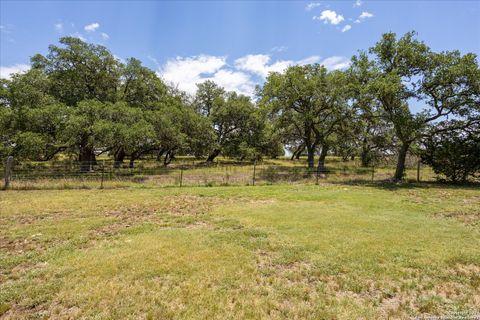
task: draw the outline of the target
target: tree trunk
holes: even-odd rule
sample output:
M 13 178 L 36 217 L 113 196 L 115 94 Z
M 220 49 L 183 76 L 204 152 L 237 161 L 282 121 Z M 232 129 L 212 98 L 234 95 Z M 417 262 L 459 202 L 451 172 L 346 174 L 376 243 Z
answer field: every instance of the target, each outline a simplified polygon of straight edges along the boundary
M 219 149 L 214 149 L 212 153 L 208 156 L 207 161 L 208 162 L 213 162 L 214 159 L 220 154 L 221 150 Z
M 298 160 L 301 154 L 304 149 L 305 148 L 303 144 L 300 144 L 293 153 L 290 160 L 292 160 L 292 162 L 295 158 L 296 159 Z
M 92 170 L 92 167 L 95 161 L 95 156 L 91 147 L 80 147 L 79 157 L 80 167 L 80 171 L 83 172 L 87 172 Z
M 406 158 L 407 154 L 410 144 L 410 142 L 403 142 L 399 149 L 398 153 L 397 164 L 395 174 L 393 178 L 394 181 L 399 181 L 403 180 L 404 175 Z
M 361 157 L 361 166 L 364 167 L 369 167 L 371 163 L 372 158 L 370 152 L 370 150 L 366 139 L 365 137 L 362 143 L 362 149 L 360 157 Z
M 324 145 L 325 146 L 322 146 L 321 152 L 319 157 L 318 164 L 317 168 L 318 172 L 324 172 L 326 171 L 325 164 L 325 160 L 327 155 L 328 149 L 328 147 Z
M 158 161 L 160 161 L 162 157 L 166 150 L 162 148 L 158 153 L 156 159 Z
M 296 154 L 295 159 L 298 160 L 299 160 L 302 153 L 304 149 L 304 147 L 301 151 Z
M 310 145 L 308 146 L 307 147 L 307 157 L 308 167 L 309 169 L 313 169 L 314 167 L 314 160 L 315 146 Z
M 134 161 L 136 160 L 136 156 L 132 154 L 130 158 L 129 164 L 129 168 L 132 168 L 130 169 L 134 168 Z
M 123 148 L 122 148 L 118 150 L 117 150 L 114 155 L 114 168 L 120 168 L 120 167 L 123 162 L 126 155 Z
M 172 150 L 168 150 L 165 155 L 164 161 L 164 165 L 165 167 L 168 166 L 174 157 L 174 151 Z
M 364 167 L 369 167 L 371 163 L 371 158 L 369 152 L 366 150 L 362 149 L 361 156 L 361 166 Z

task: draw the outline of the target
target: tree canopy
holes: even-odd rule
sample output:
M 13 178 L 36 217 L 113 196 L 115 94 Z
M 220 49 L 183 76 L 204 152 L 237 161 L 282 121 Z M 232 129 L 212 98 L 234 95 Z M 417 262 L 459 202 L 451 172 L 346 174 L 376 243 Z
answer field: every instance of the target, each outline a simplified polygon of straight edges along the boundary
M 258 87 L 253 97 L 227 91 L 211 80 L 197 84 L 197 92 L 192 96 L 167 84 L 152 70 L 144 66 L 140 60 L 133 58 L 120 61 L 104 46 L 87 43 L 75 37 L 62 37 L 57 45 L 50 45 L 45 56 L 38 54 L 32 57 L 30 71 L 0 80 L 0 156 L 13 155 L 16 159 L 47 161 L 61 154 L 80 160 L 83 171 L 90 171 L 99 154 L 108 153 L 119 168 L 127 158 L 132 168 L 136 160 L 148 156 L 168 164 L 177 155 L 192 155 L 212 163 L 220 155 L 246 160 L 284 155 L 285 150 L 291 150 L 293 160 L 306 151 L 308 168 L 313 169 L 318 155 L 317 170 L 324 171 L 326 154 L 335 154 L 346 160 L 358 156 L 363 166 L 369 166 L 383 158 L 396 158 L 395 180 L 403 179 L 407 154 L 414 154 L 433 167 L 436 172 L 456 181 L 478 177 L 480 159 L 476 156 L 480 124 L 480 71 L 476 55 L 472 53 L 462 54 L 458 51 L 435 52 L 410 32 L 400 37 L 393 33 L 385 33 L 376 44 L 352 57 L 350 66 L 344 70 L 330 71 L 320 64 L 295 65 L 268 75 L 264 84 Z

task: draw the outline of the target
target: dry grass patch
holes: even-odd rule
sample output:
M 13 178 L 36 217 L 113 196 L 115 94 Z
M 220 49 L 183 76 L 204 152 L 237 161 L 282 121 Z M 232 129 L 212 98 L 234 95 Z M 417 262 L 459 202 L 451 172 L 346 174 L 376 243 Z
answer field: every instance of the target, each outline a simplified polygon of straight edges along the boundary
M 55 319 L 316 319 L 409 319 L 416 316 L 443 315 L 455 310 L 474 310 L 479 308 L 480 268 L 480 235 L 476 229 L 444 216 L 434 215 L 438 212 L 478 212 L 478 193 L 474 190 L 455 188 L 409 188 L 401 185 L 392 188 L 322 184 L 318 186 L 279 186 L 211 188 L 39 191 L 2 193 L 1 204 L 9 203 L 0 213 L 0 220 L 6 226 L 0 230 L 0 313 L 4 319 L 50 318 Z

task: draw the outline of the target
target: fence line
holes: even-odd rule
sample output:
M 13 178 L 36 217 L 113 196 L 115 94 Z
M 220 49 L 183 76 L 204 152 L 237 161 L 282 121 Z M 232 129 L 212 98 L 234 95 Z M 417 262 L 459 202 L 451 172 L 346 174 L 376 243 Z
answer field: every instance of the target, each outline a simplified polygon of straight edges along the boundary
M 208 165 L 200 163 L 196 164 L 188 162 L 173 164 L 168 167 L 149 162 L 132 167 L 125 165 L 119 167 L 112 161 L 80 162 L 73 161 L 55 162 L 24 162 L 12 164 L 12 158 L 9 166 L 6 161 L 4 171 L 4 187 L 16 189 L 55 188 L 74 188 L 79 187 L 98 188 L 127 186 L 133 184 L 144 184 L 162 186 L 177 186 L 181 187 L 192 186 L 243 185 L 262 185 L 280 183 L 314 183 L 318 185 L 320 181 L 337 182 L 371 182 L 387 180 L 393 176 L 394 168 L 388 166 L 366 167 L 349 166 L 339 163 L 327 164 L 328 169 L 321 171 L 297 165 L 275 165 L 264 163 L 239 164 L 217 163 Z M 434 175 L 428 167 L 421 168 L 420 161 L 414 166 L 407 168 L 407 179 L 413 181 L 420 181 L 421 170 L 423 180 L 434 180 Z

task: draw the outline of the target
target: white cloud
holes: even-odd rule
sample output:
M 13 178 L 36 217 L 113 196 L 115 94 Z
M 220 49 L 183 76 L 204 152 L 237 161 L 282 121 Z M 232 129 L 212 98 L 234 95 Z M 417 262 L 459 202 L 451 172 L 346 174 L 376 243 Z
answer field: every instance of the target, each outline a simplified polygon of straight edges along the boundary
M 353 6 L 355 7 L 359 7 L 364 3 L 360 0 L 356 0 Z
M 255 84 L 249 75 L 243 72 L 222 69 L 217 72 L 211 77 L 203 79 L 203 81 L 208 80 L 212 80 L 227 91 L 234 91 L 241 94 L 248 95 L 252 95 L 255 88 Z
M 301 65 L 317 63 L 323 64 L 328 70 L 335 70 L 344 68 L 349 66 L 349 60 L 343 57 L 336 56 L 327 58 L 322 61 L 319 56 L 311 56 L 297 61 L 291 60 L 280 60 L 272 61 L 271 56 L 266 54 L 251 54 L 235 59 L 233 65 L 227 63 L 227 58 L 222 56 L 214 56 L 204 55 L 188 57 L 179 57 L 167 61 L 163 66 L 159 67 L 157 74 L 163 79 L 168 82 L 194 96 L 197 88 L 196 84 L 209 80 L 213 81 L 227 90 L 250 96 L 254 94 L 255 85 L 262 83 L 270 72 L 282 72 L 291 65 Z M 148 56 L 150 60 L 157 64 L 159 63 L 155 58 Z
M 0 66 L 0 78 L 5 79 L 11 79 L 11 75 L 17 73 L 21 73 L 29 70 L 30 69 L 30 65 L 24 64 L 14 64 L 16 65 L 8 66 Z
M 332 10 L 325 10 L 321 12 L 320 16 L 314 16 L 313 19 L 316 20 L 324 21 L 325 24 L 331 23 L 330 24 L 336 25 L 343 21 L 344 19 L 345 18 L 341 15 Z
M 54 27 L 56 31 L 61 32 L 63 31 L 63 23 L 59 22 L 61 23 L 58 23 L 54 24 Z
M 261 54 L 257 54 L 255 55 L 249 55 L 239 58 L 235 60 L 235 67 L 239 70 L 250 72 L 255 74 L 263 78 L 266 78 L 270 72 L 282 72 L 290 66 L 295 65 L 302 65 L 316 63 L 321 59 L 317 56 L 313 56 L 300 60 L 296 61 L 288 60 L 278 60 L 273 63 L 269 64 L 271 58 L 269 55 Z
M 109 35 L 106 33 L 102 32 L 101 35 L 102 39 L 107 40 L 109 39 Z
M 359 19 L 373 18 L 371 17 L 375 16 L 371 13 L 364 11 L 364 13 L 363 11 L 359 17 Z
M 319 2 L 311 2 L 313 3 L 309 3 L 305 8 L 308 12 L 309 11 L 317 7 L 321 6 L 321 3 Z
M 305 58 L 301 60 L 299 60 L 294 64 L 302 65 L 318 63 L 320 60 L 321 59 L 320 56 L 312 56 Z
M 235 60 L 235 67 L 240 70 L 248 71 L 259 75 L 263 77 L 267 76 L 270 68 L 266 65 L 270 62 L 270 56 L 263 54 L 257 54 L 255 55 L 251 54 L 246 56 L 239 58 Z
M 271 51 L 280 53 L 281 52 L 287 51 L 286 50 L 289 48 L 285 46 L 276 46 L 272 48 L 269 50 Z
M 272 65 L 265 66 L 266 76 L 268 76 L 268 73 L 273 72 L 282 72 L 290 66 L 294 64 L 294 62 L 289 60 L 280 60 L 270 64 Z
M 196 84 L 202 82 L 210 77 L 226 65 L 226 57 L 221 57 L 205 55 L 199 55 L 201 56 L 196 56 L 184 58 L 180 57 L 170 60 L 160 69 L 159 74 L 164 80 L 178 86 L 180 89 L 192 94 L 196 91 Z
M 340 56 L 333 56 L 327 58 L 320 62 L 320 64 L 324 66 L 326 69 L 331 70 L 336 70 L 348 68 L 350 64 L 350 60 L 348 58 Z
M 363 12 L 362 12 L 358 18 L 353 22 L 356 23 L 358 23 L 356 24 L 362 23 L 365 19 L 374 17 L 375 16 L 371 13 L 365 11 Z
M 232 91 L 249 96 L 253 95 L 256 83 L 251 79 L 251 75 L 238 69 L 236 70 L 226 64 L 226 57 L 218 56 L 201 55 L 184 58 L 178 57 L 168 61 L 157 73 L 161 78 L 192 95 L 196 93 L 197 84 L 208 80 L 212 80 L 227 91 Z
M 98 27 L 99 29 L 100 25 L 99 23 L 93 23 L 86 25 L 84 28 L 85 31 L 90 32 L 94 32 Z
M 348 24 L 346 25 L 342 28 L 341 32 L 346 32 L 350 30 L 352 28 L 351 25 Z

